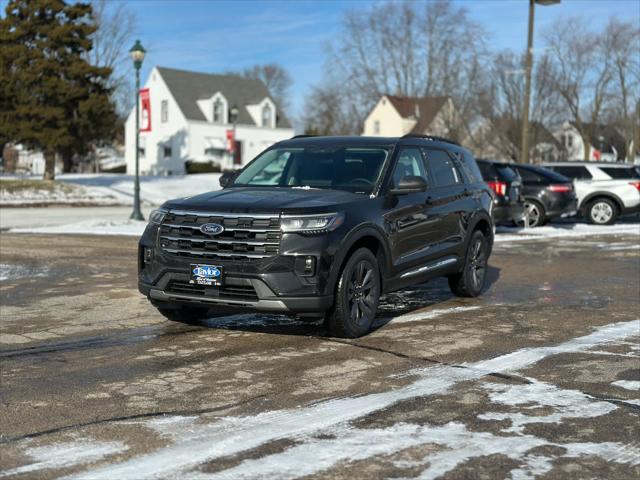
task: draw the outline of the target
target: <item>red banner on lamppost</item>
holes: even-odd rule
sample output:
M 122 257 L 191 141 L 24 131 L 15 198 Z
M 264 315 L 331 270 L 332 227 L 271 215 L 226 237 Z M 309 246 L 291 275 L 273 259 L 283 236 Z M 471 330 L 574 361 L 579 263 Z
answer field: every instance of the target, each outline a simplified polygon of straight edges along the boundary
M 151 132 L 151 117 L 150 94 L 149 89 L 145 88 L 140 90 L 141 113 L 140 124 L 140 132 Z
M 227 150 L 230 154 L 235 152 L 235 141 L 234 130 L 229 128 L 226 132 L 227 146 Z

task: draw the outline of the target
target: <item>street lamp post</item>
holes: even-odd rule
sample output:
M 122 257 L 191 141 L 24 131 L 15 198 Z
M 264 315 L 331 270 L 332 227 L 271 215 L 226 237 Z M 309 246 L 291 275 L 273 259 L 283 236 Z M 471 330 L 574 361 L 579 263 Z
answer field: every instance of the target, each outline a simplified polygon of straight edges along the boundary
M 139 113 L 139 109 L 140 73 L 140 69 L 145 56 L 146 51 L 138 39 L 129 52 L 134 64 L 136 79 L 135 89 L 136 93 L 135 96 L 136 100 L 135 107 L 135 169 L 134 192 L 134 199 L 133 210 L 130 219 L 143 221 L 144 217 L 140 208 L 140 192 L 139 169 Z
M 236 163 L 237 150 L 236 143 L 236 132 L 237 120 L 239 109 L 235 103 L 230 109 L 229 113 L 230 119 L 232 123 L 233 141 L 233 146 L 232 155 L 233 155 L 232 162 L 234 166 Z
M 535 4 L 546 6 L 560 3 L 560 0 L 529 0 L 529 9 L 528 30 L 525 73 L 526 77 L 525 84 L 525 94 L 523 112 L 522 125 L 521 152 L 520 159 L 521 163 L 529 163 L 529 112 L 530 106 L 531 84 L 533 57 L 533 36 L 534 22 Z

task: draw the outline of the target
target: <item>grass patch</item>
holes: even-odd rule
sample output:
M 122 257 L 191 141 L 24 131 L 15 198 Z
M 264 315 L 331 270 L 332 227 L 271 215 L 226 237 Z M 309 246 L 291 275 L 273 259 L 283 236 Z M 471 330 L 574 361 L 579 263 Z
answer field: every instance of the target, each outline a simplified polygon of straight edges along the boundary
M 61 182 L 46 180 L 36 180 L 30 179 L 26 180 L 20 179 L 2 179 L 0 182 L 0 194 L 10 195 L 26 191 L 36 191 L 54 193 L 52 192 L 69 193 L 73 193 L 78 191 L 78 187 Z

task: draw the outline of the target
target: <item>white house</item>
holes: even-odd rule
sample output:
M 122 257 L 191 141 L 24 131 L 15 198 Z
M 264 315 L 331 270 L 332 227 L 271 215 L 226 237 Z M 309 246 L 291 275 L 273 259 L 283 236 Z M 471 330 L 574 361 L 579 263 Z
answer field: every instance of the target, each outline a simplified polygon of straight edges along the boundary
M 402 136 L 410 133 L 423 134 L 445 137 L 457 137 L 461 125 L 451 97 L 408 97 L 388 95 L 383 95 L 366 118 L 364 122 L 363 135 L 368 136 L 386 136 L 393 137 Z
M 591 145 L 587 146 L 589 150 L 587 159 L 594 161 L 616 161 L 624 159 L 626 154 L 625 141 L 621 134 L 613 127 L 601 125 L 597 125 L 593 130 L 593 134 L 590 140 Z M 554 135 L 567 151 L 567 158 L 571 160 L 584 160 L 585 146 L 583 139 L 574 123 L 567 121 L 554 130 Z M 585 126 L 589 128 L 590 124 Z
M 293 136 L 294 132 L 289 122 L 270 96 L 268 90 L 261 81 L 248 79 L 233 75 L 217 75 L 154 67 L 144 87 L 150 90 L 151 132 L 140 132 L 140 173 L 167 175 L 185 173 L 185 162 L 206 162 L 218 164 L 224 169 L 237 168 L 245 164 L 273 143 Z M 125 157 L 128 173 L 133 173 L 135 168 L 135 108 L 127 119 L 125 127 Z M 227 134 L 233 127 L 230 116 L 230 109 L 235 105 L 238 109 L 235 134 L 237 148 L 235 156 L 227 151 Z

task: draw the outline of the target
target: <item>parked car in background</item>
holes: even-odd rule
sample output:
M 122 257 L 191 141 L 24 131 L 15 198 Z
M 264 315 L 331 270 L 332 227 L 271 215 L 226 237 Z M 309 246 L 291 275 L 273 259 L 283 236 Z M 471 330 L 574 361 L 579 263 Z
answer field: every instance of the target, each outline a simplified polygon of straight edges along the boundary
M 511 167 L 511 165 L 500 162 L 483 159 L 479 159 L 477 162 L 484 180 L 493 191 L 495 195 L 493 210 L 494 221 L 496 224 L 513 223 L 519 223 L 524 217 L 524 200 L 521 194 L 521 181 L 518 174 Z
M 577 212 L 577 201 L 573 183 L 571 179 L 544 168 L 530 165 L 515 164 L 510 166 L 520 175 L 522 183 L 522 195 L 525 201 L 525 213 L 530 227 L 535 227 L 543 225 L 556 218 L 574 216 Z
M 640 167 L 634 165 L 597 162 L 562 162 L 546 164 L 544 166 L 573 180 L 578 201 L 578 208 L 581 214 L 592 224 L 608 225 L 615 223 L 616 219 L 621 216 L 640 212 Z

